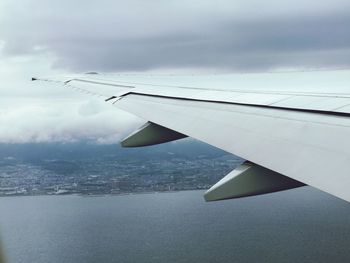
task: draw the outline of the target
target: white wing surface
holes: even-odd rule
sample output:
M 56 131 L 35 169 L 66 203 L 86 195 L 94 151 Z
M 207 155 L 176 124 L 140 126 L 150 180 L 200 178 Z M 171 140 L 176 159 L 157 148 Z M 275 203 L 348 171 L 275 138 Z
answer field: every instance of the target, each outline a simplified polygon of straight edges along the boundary
M 62 82 L 65 86 L 90 93 L 97 94 L 115 106 L 145 119 L 146 125 L 125 139 L 122 144 L 127 147 L 150 145 L 182 138 L 188 136 L 202 141 L 239 156 L 249 161 L 231 173 L 208 191 L 205 197 L 209 201 L 253 195 L 289 189 L 307 184 L 350 202 L 350 138 L 350 71 L 334 71 L 332 72 L 312 72 L 194 76 L 156 76 L 88 74 L 58 78 L 40 79 L 45 80 Z

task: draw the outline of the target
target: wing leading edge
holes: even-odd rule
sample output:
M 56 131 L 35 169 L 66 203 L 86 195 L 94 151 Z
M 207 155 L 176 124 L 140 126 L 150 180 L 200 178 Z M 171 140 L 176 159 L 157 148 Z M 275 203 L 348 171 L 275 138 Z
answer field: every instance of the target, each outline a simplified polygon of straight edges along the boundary
M 230 83 L 225 82 L 225 89 L 178 86 L 162 84 L 157 77 L 153 85 L 151 76 L 147 78 L 147 83 L 136 79 L 132 76 L 122 77 L 114 77 L 113 81 L 102 76 L 94 77 L 80 76 L 66 79 L 62 83 L 67 86 L 99 94 L 115 106 L 138 116 L 153 124 L 145 126 L 127 139 L 128 146 L 151 145 L 189 136 L 205 142 L 246 159 L 262 169 L 248 169 L 248 172 L 242 174 L 234 172 L 238 178 L 229 173 L 228 178 L 233 180 L 223 180 L 227 185 L 219 184 L 224 191 L 217 196 L 221 198 L 206 198 L 214 200 L 259 194 L 293 188 L 308 184 L 350 202 L 350 192 L 347 188 L 350 183 L 348 172 L 350 168 L 350 141 L 348 137 L 350 130 L 350 95 L 346 93 L 330 93 L 266 91 L 238 90 L 226 88 Z M 238 184 L 242 177 L 254 182 L 252 188 L 246 183 Z M 268 174 L 267 179 L 262 181 L 264 175 Z M 341 85 L 349 87 L 347 83 L 342 82 Z M 240 188 L 246 188 L 242 195 Z M 218 187 L 213 187 L 218 194 Z M 220 76 L 216 76 L 219 84 Z M 257 185 L 264 186 L 260 189 Z

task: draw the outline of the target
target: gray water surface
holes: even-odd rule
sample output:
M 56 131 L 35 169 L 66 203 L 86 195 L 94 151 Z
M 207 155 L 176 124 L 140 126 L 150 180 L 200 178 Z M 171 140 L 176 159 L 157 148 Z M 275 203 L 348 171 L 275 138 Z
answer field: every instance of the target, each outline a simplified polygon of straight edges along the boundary
M 350 262 L 350 204 L 308 187 L 295 190 L 256 197 L 210 203 L 205 203 L 202 197 L 203 191 L 189 191 L 172 193 L 93 197 L 65 196 L 9 197 L 0 198 L 0 231 L 7 258 L 10 263 L 34 262 L 38 263 L 75 262 L 204 262 Z

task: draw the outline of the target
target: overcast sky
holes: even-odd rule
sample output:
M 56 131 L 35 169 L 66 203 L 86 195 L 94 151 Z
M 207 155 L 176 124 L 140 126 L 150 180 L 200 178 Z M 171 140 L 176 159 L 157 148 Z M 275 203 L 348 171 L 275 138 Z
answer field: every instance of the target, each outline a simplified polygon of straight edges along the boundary
M 242 72 L 293 69 L 350 68 L 350 2 L 343 0 L 283 0 L 256 1 L 242 0 L 190 1 L 130 0 L 126 1 L 112 0 L 87 1 L 50 0 L 0 0 L 0 142 L 31 142 L 68 141 L 87 139 L 103 143 L 114 143 L 132 127 L 142 122 L 103 103 L 61 88 L 29 83 L 32 76 L 92 71 L 107 72 L 206 72 Z

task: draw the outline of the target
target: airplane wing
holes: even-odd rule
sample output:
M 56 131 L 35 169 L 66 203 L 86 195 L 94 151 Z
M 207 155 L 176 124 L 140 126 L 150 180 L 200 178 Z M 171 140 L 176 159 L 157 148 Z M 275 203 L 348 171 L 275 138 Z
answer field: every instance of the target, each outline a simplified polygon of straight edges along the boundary
M 129 147 L 151 145 L 178 139 L 188 136 L 207 143 L 248 160 L 230 173 L 207 191 L 204 198 L 208 201 L 226 199 L 268 193 L 302 186 L 306 184 L 317 188 L 345 200 L 350 201 L 350 119 L 350 71 L 334 71 L 332 72 L 311 72 L 192 76 L 173 76 L 107 75 L 92 73 L 88 74 L 55 78 L 32 78 L 42 80 L 59 82 L 68 87 L 99 96 L 116 107 L 145 119 L 145 125 L 122 141 L 122 146 Z

